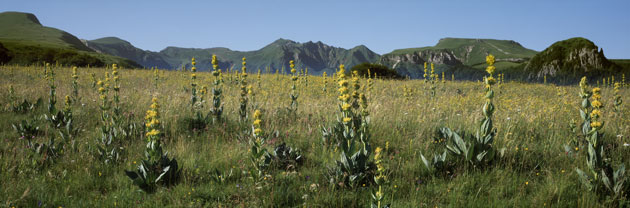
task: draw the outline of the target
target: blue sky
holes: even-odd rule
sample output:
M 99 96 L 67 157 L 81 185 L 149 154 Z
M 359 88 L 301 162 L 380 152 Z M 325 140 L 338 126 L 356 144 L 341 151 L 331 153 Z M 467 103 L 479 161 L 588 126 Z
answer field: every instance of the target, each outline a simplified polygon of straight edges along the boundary
M 245 51 L 258 49 L 279 38 L 291 39 L 299 42 L 320 41 L 333 46 L 348 48 L 363 44 L 379 54 L 388 53 L 395 49 L 435 45 L 440 38 L 447 37 L 505 39 L 518 41 L 525 47 L 540 51 L 556 41 L 576 37 L 588 38 L 604 49 L 607 58 L 630 58 L 630 1 L 573 1 L 569 0 L 515 1 L 386 1 L 359 0 L 355 1 L 331 0 L 309 1 L 296 0 L 290 1 L 281 0 L 179 1 L 152 1 L 130 0 L 126 1 L 46 0 L 2 0 L 0 11 L 17 11 L 34 13 L 44 25 L 65 30 L 83 39 L 94 39 L 107 36 L 116 36 L 129 41 L 137 47 L 154 51 L 158 51 L 168 46 L 203 48 L 222 47 Z

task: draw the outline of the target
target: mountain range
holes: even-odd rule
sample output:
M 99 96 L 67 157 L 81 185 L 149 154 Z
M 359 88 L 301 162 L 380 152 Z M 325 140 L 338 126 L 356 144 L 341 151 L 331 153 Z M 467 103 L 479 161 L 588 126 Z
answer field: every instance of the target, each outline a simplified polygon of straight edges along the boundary
M 399 74 L 413 78 L 420 78 L 424 72 L 422 68 L 425 62 L 435 63 L 438 73 L 443 72 L 456 75 L 458 79 L 477 79 L 484 74 L 481 69 L 485 67 L 485 55 L 492 54 L 496 57 L 498 69 L 530 81 L 540 80 L 542 76 L 563 76 L 569 74 L 576 75 L 594 71 L 604 71 L 608 73 L 617 73 L 628 65 L 626 60 L 609 61 L 595 44 L 583 38 L 575 38 L 557 42 L 540 53 L 524 47 L 516 41 L 509 40 L 455 38 L 443 38 L 434 46 L 398 49 L 386 54 L 380 55 L 361 45 L 348 49 L 331 46 L 319 41 L 301 43 L 281 38 L 257 50 L 251 51 L 237 51 L 222 47 L 208 48 L 191 48 L 169 47 L 157 52 L 139 49 L 129 42 L 116 37 L 108 37 L 92 40 L 82 40 L 67 32 L 42 25 L 34 14 L 15 12 L 2 12 L 0 16 L 0 63 L 27 64 L 44 61 L 49 62 L 57 61 L 67 65 L 93 65 L 100 66 L 115 63 L 131 68 L 155 68 L 176 70 L 190 67 L 190 59 L 194 56 L 197 60 L 197 68 L 202 71 L 211 69 L 210 59 L 213 54 L 217 55 L 220 69 L 241 69 L 241 58 L 246 57 L 249 70 L 289 70 L 289 60 L 295 60 L 298 69 L 308 68 L 309 74 L 320 74 L 325 71 L 331 73 L 341 64 L 351 67 L 365 62 L 381 64 L 396 70 Z
M 246 57 L 249 69 L 284 69 L 288 72 L 290 60 L 295 60 L 297 68 L 308 68 L 311 74 L 320 74 L 325 71 L 332 72 L 341 64 L 352 66 L 366 62 L 377 62 L 381 56 L 362 45 L 349 49 L 340 48 L 327 45 L 321 42 L 310 42 L 300 43 L 285 39 L 279 39 L 258 50 L 252 51 L 236 51 L 220 47 L 203 49 L 172 47 L 168 47 L 158 52 L 149 51 L 138 49 L 127 41 L 114 37 L 107 37 L 99 39 L 84 41 L 91 49 L 105 53 L 130 59 L 148 68 L 153 67 L 168 69 L 180 69 L 184 67 L 190 68 L 190 57 L 195 57 L 197 61 L 197 68 L 201 70 L 208 70 L 212 68 L 210 62 L 213 53 L 217 56 L 220 68 L 225 69 L 229 68 L 240 69 L 242 57 Z

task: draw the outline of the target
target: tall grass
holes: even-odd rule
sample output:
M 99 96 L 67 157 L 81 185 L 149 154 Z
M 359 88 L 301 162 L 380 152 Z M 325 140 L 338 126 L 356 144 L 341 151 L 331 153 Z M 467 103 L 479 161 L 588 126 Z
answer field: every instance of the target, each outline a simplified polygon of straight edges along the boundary
M 163 147 L 177 160 L 182 171 L 181 182 L 174 186 L 158 188 L 152 195 L 142 192 L 125 176 L 124 171 L 136 168 L 146 146 L 146 140 L 138 138 L 125 143 L 125 156 L 119 166 L 104 166 L 91 155 L 95 139 L 100 133 L 100 101 L 98 93 L 89 79 L 77 79 L 80 98 L 72 106 L 73 119 L 82 129 L 77 136 L 76 151 L 67 151 L 50 166 L 42 169 L 34 168 L 24 142 L 10 126 L 28 119 L 41 129 L 34 140 L 43 141 L 59 134 L 40 117 L 47 112 L 43 105 L 25 113 L 9 112 L 10 107 L 25 99 L 34 103 L 39 97 L 47 101 L 49 83 L 44 79 L 41 67 L 0 66 L 0 143 L 0 206 L 41 207 L 161 207 L 165 205 L 179 207 L 364 207 L 370 206 L 373 187 L 340 188 L 326 179 L 326 171 L 338 155 L 322 144 L 322 136 L 318 129 L 336 122 L 339 109 L 336 90 L 323 91 L 319 84 L 299 85 L 299 111 L 290 112 L 293 80 L 288 75 L 262 74 L 256 98 L 259 108 L 265 115 L 265 128 L 272 136 L 265 141 L 268 148 L 284 142 L 301 150 L 305 160 L 301 168 L 287 171 L 270 169 L 268 185 L 260 187 L 247 177 L 251 123 L 239 122 L 240 96 L 241 86 L 234 82 L 225 82 L 221 85 L 223 108 L 222 120 L 199 131 L 191 132 L 187 126 L 179 123 L 190 114 L 190 73 L 173 71 L 160 71 L 158 89 L 153 85 L 155 77 L 153 71 L 120 69 L 119 94 L 121 115 L 141 122 L 153 96 L 160 97 L 160 120 L 164 130 Z M 497 107 L 493 117 L 497 131 L 494 143 L 498 149 L 505 148 L 504 156 L 497 159 L 493 168 L 486 171 L 471 169 L 454 170 L 454 175 L 447 177 L 435 177 L 426 171 L 420 159 L 420 153 L 434 154 L 441 150 L 433 140 L 435 129 L 444 126 L 474 133 L 482 114 L 479 105 L 485 85 L 475 82 L 447 82 L 435 88 L 434 98 L 423 80 L 383 80 L 375 79 L 369 95 L 371 146 L 385 147 L 380 154 L 389 185 L 383 187 L 386 201 L 394 207 L 542 207 L 547 206 L 570 207 L 595 207 L 608 205 L 595 194 L 584 190 L 574 170 L 577 166 L 584 170 L 585 145 L 571 142 L 578 136 L 569 129 L 570 120 L 580 120 L 579 87 L 503 82 L 493 102 Z M 608 133 L 602 139 L 611 144 L 610 157 L 622 162 L 630 157 L 630 151 L 624 145 L 630 132 L 629 109 L 622 105 L 619 112 L 605 111 L 601 117 L 608 122 L 601 130 Z M 71 68 L 55 68 L 56 95 L 73 95 Z M 77 68 L 79 78 L 95 73 L 98 79 L 104 79 L 105 68 Z M 198 85 L 211 85 L 215 78 L 211 73 L 196 72 Z M 603 105 L 613 106 L 613 88 L 601 88 Z M 402 85 L 416 92 L 408 101 L 401 94 Z M 311 83 L 323 83 L 322 77 L 310 76 Z M 226 180 L 220 183 L 213 179 L 218 171 Z M 624 98 L 630 95 L 627 90 L 622 89 L 617 93 Z M 10 99 L 9 90 L 11 85 L 16 99 Z M 207 114 L 212 106 L 207 105 L 201 111 Z M 563 145 L 569 145 L 574 151 L 566 152 Z

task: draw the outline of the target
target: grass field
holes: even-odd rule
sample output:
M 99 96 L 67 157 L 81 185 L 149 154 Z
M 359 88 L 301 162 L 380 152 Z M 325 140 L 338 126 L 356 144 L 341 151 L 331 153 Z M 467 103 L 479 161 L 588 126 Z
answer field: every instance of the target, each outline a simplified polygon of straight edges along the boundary
M 0 207 L 236 207 L 369 207 L 373 201 L 371 195 L 377 186 L 371 183 L 350 187 L 329 182 L 328 171 L 339 157 L 339 150 L 323 144 L 321 127 L 334 125 L 339 116 L 337 84 L 329 77 L 325 93 L 322 77 L 309 76 L 306 84 L 301 78 L 296 89 L 299 104 L 296 114 L 289 113 L 291 78 L 285 75 L 263 74 L 259 80 L 253 71 L 248 78 L 255 96 L 249 95 L 248 120 L 239 122 L 240 85 L 230 80 L 235 75 L 223 74 L 223 91 L 224 121 L 209 125 L 204 129 L 190 129 L 186 124 L 188 118 L 192 118 L 190 72 L 160 71 L 156 89 L 153 71 L 120 69 L 120 104 L 123 116 L 143 128 L 144 117 L 153 96 L 158 98 L 164 135 L 162 145 L 182 168 L 181 179 L 175 186 L 161 186 L 152 194 L 140 191 L 125 174 L 124 170 L 134 170 L 144 156 L 146 141 L 143 133 L 120 142 L 123 154 L 118 164 L 104 164 L 94 156 L 101 125 L 98 86 L 93 88 L 90 73 L 101 79 L 112 69 L 98 68 L 78 68 L 79 97 L 71 106 L 75 123 L 80 130 L 72 140 L 76 144 L 66 143 L 55 158 L 33 153 L 11 126 L 25 120 L 30 121 L 41 130 L 33 139 L 41 143 L 54 137 L 57 142 L 62 141 L 57 130 L 44 119 L 49 92 L 48 82 L 44 78 L 43 67 L 0 66 L 0 140 L 0 186 Z M 368 100 L 370 143 L 372 148 L 382 147 L 382 162 L 387 180 L 383 187 L 383 202 L 394 207 L 589 207 L 612 206 L 618 204 L 585 189 L 574 169 L 586 170 L 586 145 L 582 136 L 569 130 L 571 119 L 580 125 L 580 87 L 515 83 L 509 82 L 494 86 L 494 125 L 497 130 L 493 146 L 502 153 L 489 165 L 481 169 L 460 164 L 447 174 L 440 176 L 429 173 L 420 158 L 444 151 L 445 142 L 434 141 L 436 129 L 444 127 L 475 133 L 482 118 L 484 87 L 483 83 L 464 81 L 436 83 L 436 97 L 430 96 L 429 85 L 422 80 L 401 81 L 376 79 L 372 91 L 365 93 Z M 295 168 L 266 170 L 268 176 L 256 183 L 247 171 L 250 167 L 252 117 L 254 104 L 262 111 L 263 131 L 274 133 L 263 146 L 270 149 L 283 142 L 301 151 L 304 162 Z M 630 111 L 623 104 L 620 112 L 613 112 L 613 88 L 602 86 L 603 113 L 600 119 L 605 122 L 602 132 L 610 162 L 616 167 L 630 158 L 630 147 L 624 146 L 630 133 Z M 72 94 L 71 68 L 55 68 L 57 109 L 63 109 L 64 96 Z M 42 97 L 43 105 L 22 113 L 13 112 L 9 109 L 24 99 L 34 102 Z M 214 78 L 210 72 L 197 73 L 198 90 L 203 85 L 211 89 Z M 206 94 L 201 112 L 207 113 L 210 109 L 212 95 Z M 221 176 L 226 180 L 214 180 L 217 170 L 226 173 Z M 626 99 L 630 94 L 626 89 L 621 89 L 621 96 Z M 47 159 L 52 161 L 45 166 L 38 163 Z M 10 85 L 14 90 L 14 95 L 9 94 Z

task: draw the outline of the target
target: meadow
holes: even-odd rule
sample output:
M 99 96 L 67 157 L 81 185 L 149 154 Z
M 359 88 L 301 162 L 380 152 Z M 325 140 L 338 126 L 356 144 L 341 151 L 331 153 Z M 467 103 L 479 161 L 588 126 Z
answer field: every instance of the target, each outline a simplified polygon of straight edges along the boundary
M 430 82 L 423 80 L 391 80 L 347 75 L 350 89 L 340 90 L 339 76 L 282 75 L 274 72 L 258 74 L 251 68 L 244 84 L 238 71 L 214 76 L 212 72 L 118 69 L 116 73 L 118 84 L 112 79 L 103 85 L 111 84 L 106 91 L 99 91 L 99 80 L 105 81 L 112 68 L 78 68 L 74 79 L 72 67 L 40 66 L 0 66 L 0 140 L 0 207 L 346 207 L 370 207 L 379 200 L 394 207 L 588 207 L 627 206 L 625 194 L 589 191 L 581 181 L 576 169 L 589 170 L 586 160 L 590 143 L 582 132 L 580 111 L 583 101 L 579 85 L 561 86 L 512 82 L 508 79 L 492 85 L 494 112 L 491 116 L 495 130 L 490 147 L 496 155 L 492 160 L 482 163 L 468 162 L 445 150 L 458 144 L 438 131 L 442 126 L 474 135 L 478 130 L 482 119 L 490 117 L 481 108 L 488 100 L 485 81 L 454 81 L 449 79 Z M 601 112 L 596 119 L 604 122 L 598 134 L 606 154 L 606 162 L 616 168 L 630 157 L 627 138 L 630 133 L 630 112 L 624 103 L 615 111 L 613 84 L 601 85 Z M 146 143 L 158 139 L 170 158 L 175 158 L 181 171 L 176 182 L 166 185 L 157 185 L 153 191 L 144 191 L 133 183 L 125 172 L 135 170 L 145 156 Z M 361 179 L 348 184 L 348 172 L 338 168 L 341 152 L 345 151 L 344 144 L 328 140 L 322 128 L 352 125 L 344 120 L 349 112 L 363 120 L 352 128 L 370 129 L 350 131 L 368 135 L 356 144 L 368 151 Z M 119 86 L 118 104 L 120 128 L 128 131 L 115 137 L 112 143 L 118 156 L 104 159 L 97 153 L 102 142 L 103 120 L 102 95 L 113 102 L 115 86 Z M 55 126 L 49 110 L 51 79 L 55 86 L 56 112 L 71 109 L 73 131 Z M 222 119 L 212 120 L 214 82 L 220 76 Z M 292 149 L 283 157 L 273 154 L 271 165 L 266 158 L 253 156 L 262 148 L 272 153 L 283 142 Z M 356 100 L 360 107 L 345 107 L 338 96 L 356 91 L 366 98 Z M 433 155 L 444 153 L 449 160 L 439 167 L 427 168 L 421 156 L 433 160 Z M 149 109 L 159 111 L 159 125 L 147 125 L 153 119 L 145 115 Z M 624 84 L 616 92 L 624 99 L 630 95 Z M 589 90 L 600 85 L 591 79 Z M 27 140 L 46 145 L 32 147 Z M 16 130 L 24 120 L 26 130 Z M 149 134 L 153 128 L 159 129 L 159 134 Z M 64 104 L 66 94 L 70 96 L 68 104 Z M 30 105 L 20 107 L 25 99 Z M 292 95 L 298 104 L 292 105 Z M 34 104 L 41 97 L 40 105 Z

